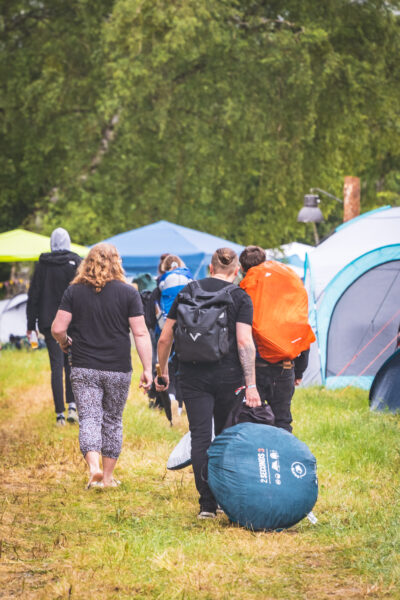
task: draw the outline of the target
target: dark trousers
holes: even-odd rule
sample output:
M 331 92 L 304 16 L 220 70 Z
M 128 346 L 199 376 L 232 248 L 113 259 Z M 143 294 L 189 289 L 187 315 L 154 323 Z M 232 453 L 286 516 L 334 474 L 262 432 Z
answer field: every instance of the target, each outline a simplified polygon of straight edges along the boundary
M 227 368 L 220 370 L 217 366 L 213 365 L 206 369 L 201 365 L 197 370 L 193 367 L 180 372 L 179 378 L 182 397 L 185 404 L 188 418 L 192 444 L 191 453 L 192 464 L 195 478 L 196 487 L 200 495 L 199 501 L 201 510 L 215 511 L 217 507 L 216 501 L 207 483 L 207 464 L 208 460 L 207 451 L 211 443 L 212 435 L 212 419 L 214 418 L 215 435 L 221 433 L 229 413 L 238 401 L 234 391 L 243 384 L 241 368 Z
M 66 402 L 68 403 L 74 402 L 74 398 L 70 380 L 70 367 L 68 361 L 68 356 L 62 351 L 60 347 L 52 336 L 50 328 L 42 330 L 45 339 L 50 361 L 51 373 L 51 384 L 56 413 L 64 412 L 65 408 L 64 401 L 63 371 L 65 371 L 65 390 Z
M 179 366 L 177 358 L 175 354 L 170 361 L 168 365 L 169 375 L 169 387 L 168 391 L 172 394 L 174 394 L 180 408 L 183 405 L 182 394 L 180 386 L 180 382 L 178 374 L 179 370 Z
M 275 426 L 286 430 L 292 433 L 292 428 L 291 401 L 295 390 L 294 381 L 294 368 L 286 369 L 280 366 L 265 365 L 267 366 L 256 366 L 256 379 L 257 387 L 261 400 L 269 404 L 275 416 Z

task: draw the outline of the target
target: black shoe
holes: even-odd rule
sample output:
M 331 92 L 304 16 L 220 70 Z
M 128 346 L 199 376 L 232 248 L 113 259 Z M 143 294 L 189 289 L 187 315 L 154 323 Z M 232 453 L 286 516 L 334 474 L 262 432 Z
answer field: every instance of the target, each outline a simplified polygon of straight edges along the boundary
M 65 418 L 63 414 L 61 414 L 56 417 L 56 425 L 59 426 L 65 426 Z
M 68 412 L 67 421 L 72 424 L 80 422 L 79 421 L 78 416 L 76 408 L 70 406 L 68 409 Z

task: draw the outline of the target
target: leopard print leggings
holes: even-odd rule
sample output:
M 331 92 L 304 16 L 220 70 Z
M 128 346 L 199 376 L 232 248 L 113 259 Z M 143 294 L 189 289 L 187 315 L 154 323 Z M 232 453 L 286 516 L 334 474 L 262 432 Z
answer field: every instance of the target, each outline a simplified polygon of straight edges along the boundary
M 81 451 L 84 457 L 88 451 L 95 451 L 100 453 L 105 457 L 117 459 L 121 451 L 122 443 L 122 416 L 128 395 L 132 373 L 117 372 L 71 367 L 71 382 L 79 417 L 79 442 Z

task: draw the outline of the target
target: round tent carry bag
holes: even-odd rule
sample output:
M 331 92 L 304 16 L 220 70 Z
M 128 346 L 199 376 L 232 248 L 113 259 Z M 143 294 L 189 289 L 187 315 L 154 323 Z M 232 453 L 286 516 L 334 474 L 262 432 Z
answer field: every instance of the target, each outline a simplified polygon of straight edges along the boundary
M 251 423 L 242 423 L 225 430 L 215 438 L 208 451 L 208 483 L 216 499 L 231 521 L 253 530 L 272 530 L 288 528 L 303 519 L 312 509 L 318 497 L 318 483 L 316 471 L 316 460 L 307 445 L 285 430 L 271 426 Z

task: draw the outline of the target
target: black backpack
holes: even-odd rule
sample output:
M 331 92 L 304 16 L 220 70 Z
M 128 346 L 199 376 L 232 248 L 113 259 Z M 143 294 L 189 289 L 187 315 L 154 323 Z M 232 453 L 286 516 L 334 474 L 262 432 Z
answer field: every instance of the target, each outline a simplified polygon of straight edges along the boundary
M 177 319 L 174 330 L 175 351 L 179 360 L 185 362 L 216 362 L 229 352 L 228 325 L 228 318 L 227 309 L 233 302 L 230 292 L 238 286 L 231 284 L 216 292 L 208 292 L 203 290 L 197 281 L 193 281 L 188 286 L 187 291 L 178 293 Z

